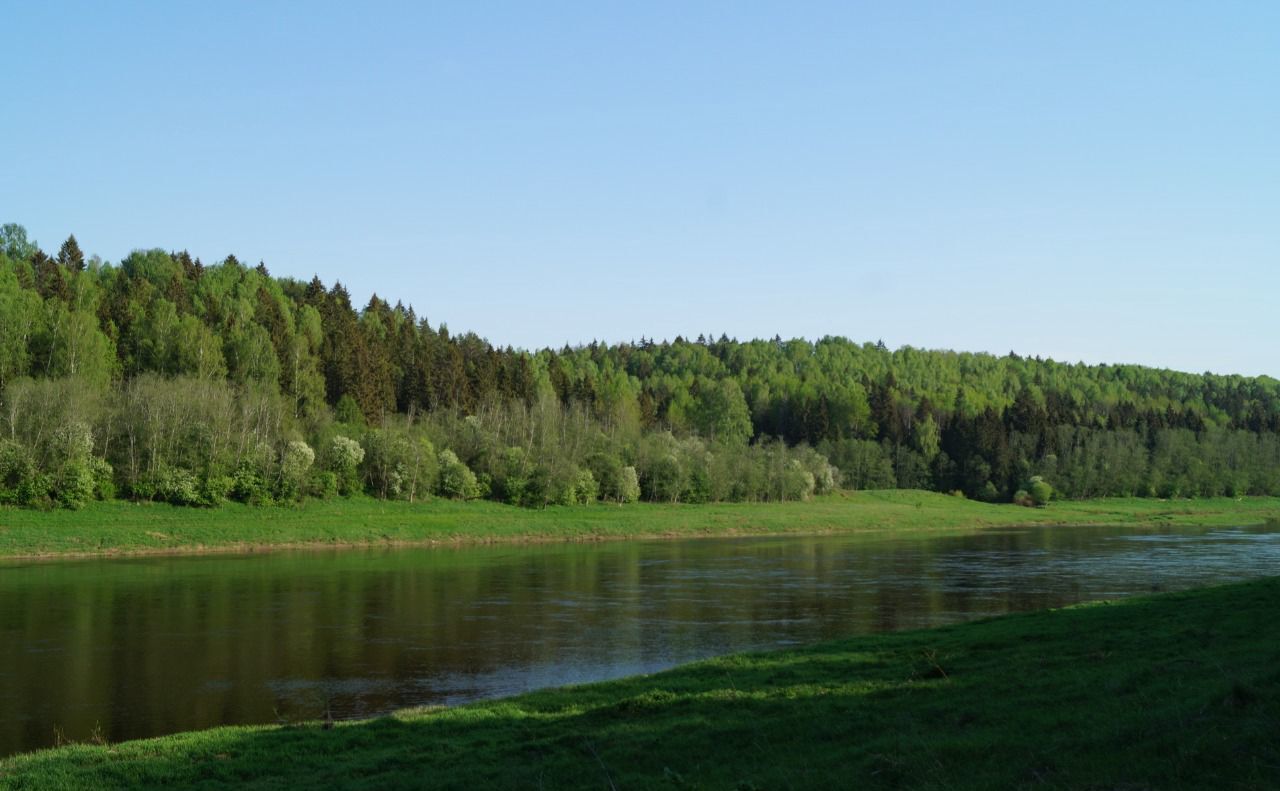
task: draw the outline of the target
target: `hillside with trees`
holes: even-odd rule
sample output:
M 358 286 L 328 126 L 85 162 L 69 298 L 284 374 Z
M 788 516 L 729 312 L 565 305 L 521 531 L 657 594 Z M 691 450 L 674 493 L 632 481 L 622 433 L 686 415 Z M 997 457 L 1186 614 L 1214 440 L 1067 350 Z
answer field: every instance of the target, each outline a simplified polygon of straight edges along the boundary
M 343 285 L 272 276 L 264 265 L 245 265 L 232 256 L 208 266 L 184 252 L 139 249 L 115 265 L 85 255 L 73 235 L 50 255 L 13 224 L 0 229 L 0 504 L 77 507 L 93 499 L 117 497 L 210 507 L 228 499 L 261 504 L 359 494 L 404 499 L 485 497 L 523 506 L 642 500 L 670 502 L 791 500 L 839 488 L 928 488 L 990 501 L 1042 502 L 1050 497 L 1280 495 L 1280 382 L 1268 377 L 1199 375 L 1128 365 L 1074 365 L 1033 358 L 887 347 L 841 339 L 736 341 L 723 336 L 530 350 L 495 347 L 474 333 L 457 334 L 377 295 L 358 308 Z

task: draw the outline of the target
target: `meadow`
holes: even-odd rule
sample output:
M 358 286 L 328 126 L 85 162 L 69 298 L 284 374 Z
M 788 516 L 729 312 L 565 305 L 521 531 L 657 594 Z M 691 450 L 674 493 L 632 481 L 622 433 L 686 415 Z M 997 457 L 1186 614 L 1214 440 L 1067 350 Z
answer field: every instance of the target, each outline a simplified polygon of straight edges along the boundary
M 802 502 L 691 505 L 635 503 L 620 506 L 601 504 L 524 509 L 485 501 L 461 502 L 442 499 L 413 503 L 359 497 L 275 507 L 253 507 L 233 503 L 210 509 L 119 501 L 95 502 L 80 510 L 36 511 L 10 508 L 0 509 L 0 557 L 17 558 L 165 553 L 246 552 L 286 548 L 413 544 L 417 545 L 535 541 L 565 541 L 770 534 L 814 534 L 857 531 L 938 530 L 1029 524 L 1094 525 L 1248 525 L 1280 518 L 1280 498 L 1209 498 L 1183 501 L 1139 498 L 1056 501 L 1046 508 L 1027 508 L 1009 504 L 992 504 L 912 489 L 836 493 Z

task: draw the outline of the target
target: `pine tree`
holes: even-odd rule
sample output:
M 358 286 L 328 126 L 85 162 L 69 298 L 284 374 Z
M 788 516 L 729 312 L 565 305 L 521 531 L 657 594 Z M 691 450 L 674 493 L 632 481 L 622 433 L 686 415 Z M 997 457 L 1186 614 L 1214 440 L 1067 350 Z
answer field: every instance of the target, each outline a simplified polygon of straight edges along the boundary
M 74 235 L 72 233 L 62 245 L 57 256 L 57 262 L 63 267 L 72 271 L 79 272 L 85 269 L 84 255 L 80 248 Z

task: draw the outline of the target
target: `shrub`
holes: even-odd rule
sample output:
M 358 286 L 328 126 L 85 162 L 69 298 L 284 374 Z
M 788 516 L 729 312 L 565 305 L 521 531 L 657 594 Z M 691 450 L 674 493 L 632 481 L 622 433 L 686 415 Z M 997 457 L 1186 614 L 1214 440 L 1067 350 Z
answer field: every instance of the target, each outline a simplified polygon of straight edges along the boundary
M 617 498 L 620 503 L 630 503 L 635 502 L 639 499 L 641 491 L 638 473 L 634 466 L 623 466 L 617 492 Z
M 543 508 L 550 502 L 557 501 L 554 484 L 549 470 L 544 465 L 537 465 L 530 470 L 525 480 L 520 500 L 520 505 L 531 508 Z
M 201 505 L 202 501 L 199 483 L 195 475 L 189 471 L 181 468 L 168 468 L 159 475 L 156 482 L 156 498 L 175 505 Z
M 711 498 L 711 477 L 707 466 L 702 459 L 693 458 L 688 465 L 683 489 L 680 496 L 681 502 L 700 504 L 708 502 Z
M 349 496 L 360 490 L 360 479 L 358 469 L 365 456 L 365 450 L 353 439 L 340 435 L 333 438 L 326 450 L 324 461 L 324 469 L 333 473 L 337 476 L 338 493 L 343 496 Z
M 331 500 L 338 495 L 338 476 L 331 471 L 317 471 L 311 477 L 308 492 L 311 496 L 324 500 Z
M 303 485 L 315 458 L 314 451 L 305 442 L 296 440 L 288 442 L 281 454 L 280 469 L 277 490 L 278 497 L 283 500 L 296 500 L 303 492 Z
M 271 502 L 270 491 L 265 478 L 251 462 L 245 461 L 238 466 L 232 476 L 232 485 L 230 491 L 231 498 L 239 502 L 257 505 L 267 504 Z
M 440 452 L 438 460 L 439 472 L 438 494 L 454 499 L 473 499 L 479 496 L 479 488 L 474 474 L 451 450 L 445 450 Z
M 127 493 L 130 498 L 136 501 L 149 501 L 155 499 L 157 488 L 154 481 L 148 478 L 143 478 L 127 484 Z
M 58 504 L 65 508 L 77 511 L 94 498 L 95 483 L 93 471 L 90 465 L 85 462 L 71 462 L 64 465 L 54 484 L 54 490 Z
M 104 501 L 114 499 L 116 492 L 113 469 L 109 463 L 103 459 L 93 457 L 89 463 L 93 478 L 94 495 L 96 499 Z
M 200 484 L 201 505 L 214 506 L 220 505 L 228 499 L 234 484 L 233 478 L 225 475 L 208 475 Z
M 979 499 L 985 502 L 994 503 L 999 499 L 999 493 L 994 483 L 989 480 L 987 480 L 977 494 Z
M 33 466 L 25 449 L 18 443 L 8 440 L 0 440 L 0 504 L 9 505 L 20 503 L 20 491 L 24 483 L 34 472 Z
M 1054 493 L 1051 485 L 1045 481 L 1039 476 L 1035 476 L 1030 479 L 1029 488 L 1029 494 L 1033 502 L 1037 506 L 1044 506 L 1049 503 Z
M 580 469 L 576 471 L 574 483 L 574 501 L 579 504 L 590 504 L 598 498 L 599 492 L 599 487 L 592 472 L 587 469 Z
M 516 445 L 503 450 L 491 476 L 491 488 L 496 499 L 515 506 L 523 502 L 530 472 L 524 449 Z
M 75 421 L 60 426 L 54 431 L 52 448 L 58 460 L 70 463 L 78 463 L 86 461 L 91 456 L 93 445 L 92 432 L 88 425 L 80 421 Z

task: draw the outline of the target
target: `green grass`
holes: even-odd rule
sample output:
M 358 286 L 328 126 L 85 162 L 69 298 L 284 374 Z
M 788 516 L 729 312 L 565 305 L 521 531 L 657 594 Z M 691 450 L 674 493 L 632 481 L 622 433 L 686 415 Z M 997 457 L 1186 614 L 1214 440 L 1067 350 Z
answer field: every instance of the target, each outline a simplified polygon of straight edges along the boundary
M 528 540 L 589 540 L 623 538 L 969 528 L 1012 524 L 1186 524 L 1205 525 L 1256 524 L 1280 517 L 1280 498 L 1213 499 L 1189 501 L 1126 499 L 1057 502 L 1044 509 L 985 504 L 935 493 L 896 490 L 837 494 L 803 503 L 593 506 L 550 508 L 538 511 L 485 502 L 462 503 L 440 500 L 416 504 L 360 499 L 309 503 L 300 507 L 256 508 L 232 504 L 213 510 L 122 502 L 95 503 L 80 511 L 41 512 L 0 508 L 0 557 L 254 550 L 276 547 L 354 545 L 389 543 L 475 543 Z
M 1013 616 L 945 628 L 850 639 L 784 652 L 734 655 L 657 674 L 446 709 L 406 711 L 390 717 L 349 723 L 222 728 L 109 746 L 72 746 L 0 760 L 0 787 L 13 789 L 177 787 L 235 788 L 890 788 L 1215 789 L 1280 788 L 1280 578 L 1250 583 Z

